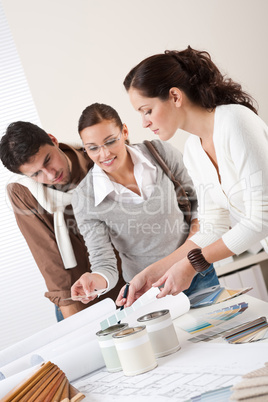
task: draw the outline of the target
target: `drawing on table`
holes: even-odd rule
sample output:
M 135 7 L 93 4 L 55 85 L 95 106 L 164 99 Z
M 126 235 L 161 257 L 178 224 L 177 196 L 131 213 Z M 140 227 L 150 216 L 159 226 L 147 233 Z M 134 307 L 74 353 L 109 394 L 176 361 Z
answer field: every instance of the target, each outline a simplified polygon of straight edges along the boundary
M 226 343 L 207 343 L 205 344 L 192 344 L 182 348 L 178 354 L 174 354 L 158 359 L 158 366 L 155 370 L 133 377 L 124 376 L 122 372 L 110 373 L 104 368 L 76 381 L 73 385 L 87 396 L 89 401 L 100 402 L 125 402 L 126 398 L 128 402 L 174 402 L 184 402 L 192 398 L 210 391 L 223 389 L 239 383 L 244 375 L 263 366 L 267 360 L 267 344 L 263 343 L 246 344 L 237 346 Z M 211 401 L 219 400 L 215 398 Z
M 97 401 L 95 398 L 106 401 L 105 397 L 112 401 L 121 401 L 121 398 L 126 397 L 132 401 L 135 397 L 139 402 L 160 401 L 174 401 L 183 402 L 192 397 L 215 389 L 215 387 L 231 386 L 239 381 L 241 377 L 234 375 L 221 375 L 196 372 L 182 373 L 180 369 L 175 368 L 159 367 L 157 372 L 153 371 L 132 378 L 124 376 L 122 372 L 112 373 L 102 370 L 96 372 L 87 379 L 78 381 L 75 385 L 82 392 L 89 395 Z

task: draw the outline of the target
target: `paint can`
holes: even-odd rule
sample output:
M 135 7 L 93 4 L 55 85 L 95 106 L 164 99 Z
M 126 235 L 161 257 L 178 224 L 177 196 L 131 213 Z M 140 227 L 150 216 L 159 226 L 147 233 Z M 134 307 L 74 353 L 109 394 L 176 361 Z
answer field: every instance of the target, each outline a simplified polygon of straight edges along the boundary
M 171 318 L 169 310 L 162 310 L 147 314 L 137 319 L 137 321 L 141 323 L 146 325 L 147 330 L 156 358 L 165 356 L 174 353 L 180 349 L 179 341 Z
M 132 376 L 146 372 L 151 370 L 155 368 L 157 364 L 147 331 L 145 326 L 138 326 L 136 327 L 127 328 L 113 335 L 114 340 L 116 349 L 122 366 L 123 372 L 126 376 Z
M 96 333 L 103 358 L 108 371 L 111 372 L 116 372 L 122 370 L 121 364 L 119 359 L 112 335 L 128 327 L 128 323 L 120 323 L 122 324 L 117 324 L 109 327 L 103 330 L 101 330 Z

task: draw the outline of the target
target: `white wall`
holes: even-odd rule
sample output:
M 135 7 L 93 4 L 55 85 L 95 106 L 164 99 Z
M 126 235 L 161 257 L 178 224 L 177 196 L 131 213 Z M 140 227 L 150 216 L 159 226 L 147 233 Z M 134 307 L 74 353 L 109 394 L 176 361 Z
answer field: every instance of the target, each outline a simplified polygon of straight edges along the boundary
M 79 140 L 77 132 L 77 121 L 83 109 L 91 103 L 96 101 L 110 104 L 116 108 L 129 127 L 132 142 L 142 141 L 145 137 L 153 138 L 152 134 L 141 128 L 139 115 L 132 109 L 122 84 L 124 78 L 130 69 L 145 57 L 169 49 L 182 49 L 190 45 L 195 48 L 209 51 L 213 59 L 225 73 L 241 83 L 258 100 L 260 116 L 268 123 L 267 73 L 268 69 L 268 52 L 267 48 L 268 28 L 267 20 L 268 8 L 268 0 L 97 0 L 2 0 L 4 8 L 32 93 L 43 128 L 57 136 L 62 141 L 74 142 Z M 183 134 L 174 137 L 171 142 L 182 150 L 187 135 Z

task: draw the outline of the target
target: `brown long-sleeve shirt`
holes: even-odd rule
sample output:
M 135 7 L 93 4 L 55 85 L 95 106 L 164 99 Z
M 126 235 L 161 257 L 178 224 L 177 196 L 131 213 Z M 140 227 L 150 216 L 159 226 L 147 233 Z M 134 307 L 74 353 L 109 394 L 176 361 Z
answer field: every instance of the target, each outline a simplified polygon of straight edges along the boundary
M 71 296 L 70 289 L 74 282 L 79 279 L 82 274 L 86 272 L 90 272 L 90 266 L 87 249 L 83 239 L 78 229 L 73 213 L 71 205 L 66 207 L 65 212 L 65 220 L 70 236 L 77 263 L 77 266 L 71 269 L 65 269 L 59 251 L 56 241 L 54 230 L 53 215 L 44 210 L 28 189 L 18 183 L 10 183 L 7 188 L 8 193 L 15 215 L 17 223 L 28 245 L 44 279 L 48 290 L 45 294 L 52 302 L 59 306 L 66 306 L 74 303 L 72 300 L 68 301 L 61 300 Z M 76 149 L 65 144 L 60 144 L 60 148 L 70 159 L 72 163 L 71 182 L 69 188 L 78 185 L 88 172 L 93 165 L 93 163 L 82 149 Z M 115 300 L 121 288 L 124 284 L 121 274 L 120 262 L 118 257 L 118 262 L 120 274 L 120 278 L 116 287 L 103 296 L 83 307 L 87 306 L 106 297 L 110 297 Z

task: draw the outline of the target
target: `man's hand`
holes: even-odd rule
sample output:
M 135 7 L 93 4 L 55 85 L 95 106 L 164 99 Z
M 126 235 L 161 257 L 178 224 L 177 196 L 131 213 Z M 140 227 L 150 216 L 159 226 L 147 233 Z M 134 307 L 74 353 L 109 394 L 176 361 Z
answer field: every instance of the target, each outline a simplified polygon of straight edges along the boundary
M 95 290 L 108 288 L 107 287 L 107 283 L 105 279 L 100 275 L 95 273 L 90 273 L 86 272 L 88 273 L 83 274 L 73 285 L 71 288 L 71 297 L 75 297 L 79 296 L 84 298 L 80 301 L 85 304 L 95 299 L 98 295 L 92 296 L 88 296 L 89 294 Z
M 183 291 L 183 290 L 188 289 L 196 273 L 196 272 L 190 263 L 187 258 L 183 258 L 183 259 L 174 264 L 158 281 L 152 284 L 152 286 L 157 287 L 164 285 L 164 287 L 160 288 L 160 292 L 157 296 L 157 298 L 161 298 L 167 295 L 176 295 Z

